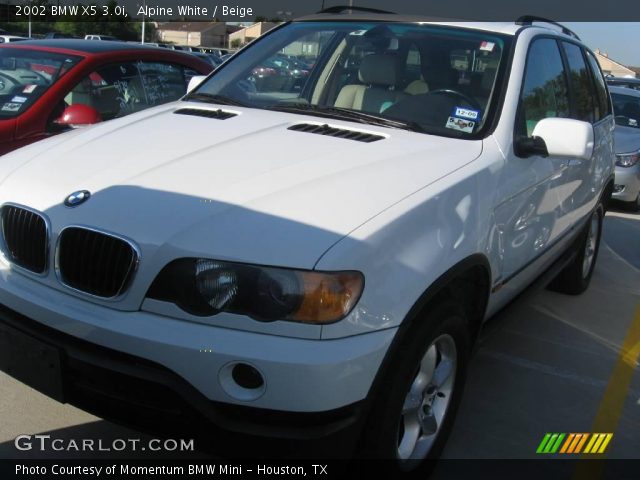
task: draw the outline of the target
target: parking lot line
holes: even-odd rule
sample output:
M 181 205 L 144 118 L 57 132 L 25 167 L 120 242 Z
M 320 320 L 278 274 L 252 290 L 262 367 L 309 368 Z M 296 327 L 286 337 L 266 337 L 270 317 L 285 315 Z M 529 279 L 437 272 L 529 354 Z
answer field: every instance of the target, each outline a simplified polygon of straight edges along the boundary
M 592 425 L 591 432 L 615 432 L 622 414 L 628 392 L 640 355 L 640 306 L 638 306 L 633 320 L 628 330 L 606 388 L 604 392 Z M 605 467 L 604 462 L 585 462 L 579 464 L 574 472 L 573 480 L 593 480 L 601 478 Z M 590 458 L 593 453 L 603 453 L 609 442 L 616 435 L 608 435 L 598 451 L 597 447 L 589 454 L 590 449 L 588 446 L 582 458 Z
M 640 356 L 640 306 L 638 306 L 633 320 L 628 330 L 603 396 L 593 423 L 592 432 L 615 432 L 618 422 L 623 410 L 630 384 Z

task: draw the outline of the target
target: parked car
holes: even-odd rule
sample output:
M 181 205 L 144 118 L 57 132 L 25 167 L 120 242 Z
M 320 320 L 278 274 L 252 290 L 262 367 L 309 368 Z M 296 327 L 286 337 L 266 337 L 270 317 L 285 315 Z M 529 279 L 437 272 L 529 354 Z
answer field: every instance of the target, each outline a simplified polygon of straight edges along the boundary
M 118 39 L 112 36 L 106 35 L 87 34 L 84 38 L 86 40 L 90 40 L 109 41 L 118 41 Z
M 136 111 L 178 99 L 186 92 L 186 86 L 193 75 L 206 74 L 212 70 L 212 65 L 190 55 L 118 42 L 96 42 L 81 40 L 36 40 L 13 45 L 0 47 L 0 154 L 44 138 L 74 126 L 120 117 Z
M 627 203 L 632 210 L 639 211 L 640 205 L 640 90 L 611 86 L 609 88 L 612 98 L 616 124 L 615 135 L 616 166 L 615 171 L 615 185 L 613 193 L 613 198 Z
M 29 38 L 27 37 L 18 36 L 14 35 L 0 35 L 0 44 L 29 40 Z
M 74 35 L 64 33 L 56 32 L 49 32 L 43 37 L 46 39 L 64 39 L 77 38 L 73 36 Z
M 640 90 L 640 79 L 636 78 L 616 77 L 611 77 L 606 78 L 606 82 L 611 86 L 623 87 L 630 88 L 636 90 Z
M 430 23 L 424 18 L 357 12 L 352 14 L 324 13 L 280 25 L 241 50 L 206 79 L 193 77 L 189 94 L 180 101 L 44 141 L 9 154 L 0 163 L 0 195 L 4 260 L 0 284 L 1 369 L 47 394 L 96 413 L 145 428 L 199 431 L 222 447 L 239 444 L 243 454 L 252 455 L 244 436 L 269 437 L 268 445 L 310 450 L 311 456 L 334 449 L 334 455 L 390 458 L 400 470 L 419 468 L 442 450 L 460 401 L 471 350 L 484 321 L 544 273 L 558 275 L 550 288 L 576 295 L 587 289 L 596 263 L 604 213 L 614 185 L 613 118 L 609 93 L 594 55 L 570 30 L 558 25 L 533 24 L 535 17 L 523 17 L 516 23 Z M 250 80 L 256 68 L 281 51 L 303 51 L 316 59 L 301 88 L 256 91 Z M 344 68 L 356 61 L 356 78 Z
M 222 64 L 223 62 L 217 55 L 197 52 L 191 52 L 191 54 L 204 61 L 205 62 L 209 63 L 215 68 Z

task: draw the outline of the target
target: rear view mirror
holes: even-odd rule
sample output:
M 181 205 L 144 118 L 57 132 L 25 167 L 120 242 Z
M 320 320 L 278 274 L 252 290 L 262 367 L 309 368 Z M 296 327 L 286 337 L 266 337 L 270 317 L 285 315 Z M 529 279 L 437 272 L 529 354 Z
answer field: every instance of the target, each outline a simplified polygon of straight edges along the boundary
M 191 78 L 188 85 L 187 89 L 187 93 L 189 93 L 192 91 L 203 82 L 206 77 L 207 76 L 200 75 L 196 75 Z
M 542 144 L 546 147 L 546 152 L 549 156 L 573 158 L 578 159 L 588 160 L 592 157 L 594 146 L 594 134 L 592 125 L 590 123 L 572 119 L 562 118 L 546 118 L 539 121 L 535 127 L 532 133 L 531 143 L 536 151 L 532 151 L 533 154 L 541 154 Z
M 100 114 L 96 109 L 90 106 L 82 104 L 75 104 L 66 107 L 62 114 L 58 119 L 54 120 L 54 123 L 59 126 L 66 126 L 74 128 L 81 126 L 98 123 L 102 121 Z

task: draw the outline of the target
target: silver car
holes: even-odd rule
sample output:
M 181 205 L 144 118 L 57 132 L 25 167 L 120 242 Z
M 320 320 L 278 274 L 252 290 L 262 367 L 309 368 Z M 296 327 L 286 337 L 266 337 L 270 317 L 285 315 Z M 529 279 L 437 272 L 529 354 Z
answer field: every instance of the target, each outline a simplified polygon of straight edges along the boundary
M 615 136 L 616 165 L 615 174 L 615 184 L 613 198 L 627 203 L 636 211 L 640 210 L 640 91 L 621 87 L 609 86 L 612 99 L 616 123 Z

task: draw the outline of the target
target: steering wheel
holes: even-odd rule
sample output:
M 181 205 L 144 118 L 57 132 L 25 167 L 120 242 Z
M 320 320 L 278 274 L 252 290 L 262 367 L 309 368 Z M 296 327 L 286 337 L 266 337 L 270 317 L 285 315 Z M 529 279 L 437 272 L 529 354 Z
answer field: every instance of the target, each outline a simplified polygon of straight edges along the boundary
M 42 72 L 31 70 L 31 73 L 35 74 L 40 78 L 45 81 L 46 86 L 47 85 L 51 83 L 51 79 L 46 77 Z
M 476 100 L 463 93 L 452 89 L 443 88 L 426 92 L 429 94 L 442 94 L 447 95 L 456 96 L 463 100 L 468 104 L 480 111 L 482 108 Z
M 0 90 L 11 90 L 17 83 L 11 76 L 1 73 L 0 74 Z M 5 79 L 9 80 L 9 84 L 6 80 Z

